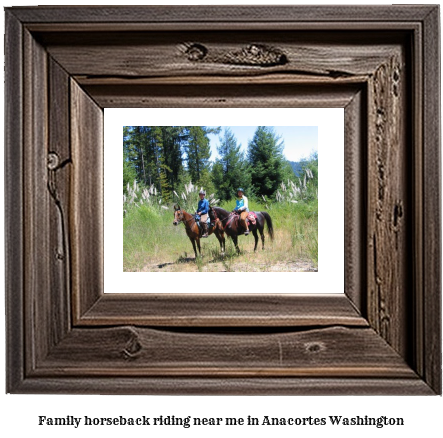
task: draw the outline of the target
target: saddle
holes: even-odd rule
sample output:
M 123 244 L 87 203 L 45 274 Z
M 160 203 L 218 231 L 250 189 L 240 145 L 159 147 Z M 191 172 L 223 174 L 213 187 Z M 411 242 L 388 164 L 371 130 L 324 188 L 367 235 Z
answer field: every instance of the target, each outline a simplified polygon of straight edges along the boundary
M 248 221 L 248 226 L 251 225 L 256 225 L 257 217 L 256 213 L 251 211 L 252 212 L 248 212 L 248 214 L 246 218 L 247 223 Z M 223 227 L 226 229 L 234 219 L 238 220 L 240 216 L 239 212 L 234 211 L 236 212 L 232 212 L 228 218 L 226 225 Z
M 251 211 L 250 213 L 249 211 L 247 218 L 248 222 L 254 225 L 256 224 L 257 216 L 255 212 Z
M 200 216 L 196 215 L 195 216 L 195 220 L 198 227 L 200 231 L 200 235 L 201 234 L 203 230 L 201 224 Z M 206 221 L 206 223 L 208 226 L 208 231 L 214 227 L 215 225 L 215 223 L 212 223 L 210 220 L 209 214 L 208 217 Z

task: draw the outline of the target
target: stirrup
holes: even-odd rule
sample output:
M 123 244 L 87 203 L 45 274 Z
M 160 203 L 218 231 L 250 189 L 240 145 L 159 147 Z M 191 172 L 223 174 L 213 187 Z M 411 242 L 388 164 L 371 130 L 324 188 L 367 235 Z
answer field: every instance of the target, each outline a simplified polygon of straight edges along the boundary
M 247 236 L 250 232 L 249 230 L 246 230 L 244 234 L 245 235 Z

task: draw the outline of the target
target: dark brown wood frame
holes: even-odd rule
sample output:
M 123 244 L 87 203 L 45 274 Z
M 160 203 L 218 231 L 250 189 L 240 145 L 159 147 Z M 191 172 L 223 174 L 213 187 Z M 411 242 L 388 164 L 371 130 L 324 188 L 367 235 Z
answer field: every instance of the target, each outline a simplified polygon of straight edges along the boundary
M 6 8 L 6 228 L 7 392 L 20 393 L 283 394 L 441 394 L 440 211 L 439 6 L 309 7 L 199 7 L 47 7 Z M 102 189 L 103 132 L 103 107 L 273 107 L 341 107 L 345 109 L 345 294 L 319 295 L 157 295 L 149 288 L 145 295 L 103 294 L 103 210 Z

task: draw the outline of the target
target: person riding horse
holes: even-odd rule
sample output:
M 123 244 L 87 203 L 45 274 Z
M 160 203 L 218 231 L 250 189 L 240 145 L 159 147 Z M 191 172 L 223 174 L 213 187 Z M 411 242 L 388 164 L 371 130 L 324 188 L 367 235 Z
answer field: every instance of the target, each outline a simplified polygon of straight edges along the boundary
M 207 221 L 209 209 L 209 202 L 205 197 L 206 193 L 203 189 L 199 193 L 200 201 L 199 199 L 196 215 L 200 216 L 200 224 L 202 228 L 203 233 L 201 237 L 203 238 L 207 238 L 208 236 L 208 228 Z
M 242 188 L 238 188 L 237 191 L 237 195 L 238 199 L 236 201 L 236 206 L 233 212 L 238 213 L 240 216 L 240 223 L 245 230 L 244 235 L 248 236 L 249 232 L 247 218 L 249 210 L 248 205 L 248 200 L 246 196 L 244 196 L 244 191 Z

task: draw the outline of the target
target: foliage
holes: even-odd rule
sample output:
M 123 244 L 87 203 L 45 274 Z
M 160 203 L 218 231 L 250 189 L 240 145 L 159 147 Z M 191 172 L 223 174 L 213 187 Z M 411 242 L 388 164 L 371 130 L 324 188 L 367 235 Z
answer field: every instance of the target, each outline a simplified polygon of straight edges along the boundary
M 159 193 L 156 188 L 153 184 L 148 188 L 138 184 L 136 180 L 134 180 L 132 186 L 128 183 L 126 187 L 126 192 L 123 196 L 123 212 L 124 216 L 130 211 L 136 208 L 143 206 L 149 207 L 150 210 L 157 212 L 159 212 L 159 209 L 163 209 L 168 210 L 168 206 L 162 205 L 162 199 Z
M 316 199 L 318 190 L 318 156 L 316 152 L 298 164 L 303 173 L 298 177 L 294 174 L 291 163 L 285 159 L 282 152 L 284 144 L 271 127 L 258 127 L 249 145 L 246 157 L 242 152 L 236 138 L 230 129 L 226 128 L 222 134 L 218 148 L 219 158 L 211 165 L 210 158 L 211 154 L 208 133 L 220 133 L 220 128 L 215 128 L 196 126 L 187 127 L 173 126 L 125 126 L 123 132 L 123 192 L 127 195 L 128 184 L 132 186 L 134 180 L 150 193 L 154 187 L 160 200 L 166 207 L 178 201 L 191 182 L 195 187 L 204 188 L 208 193 L 215 193 L 214 197 L 224 200 L 232 199 L 238 187 L 243 187 L 249 199 L 263 199 L 267 202 L 275 197 L 280 201 L 296 201 Z
M 252 140 L 248 146 L 248 161 L 251 168 L 251 181 L 256 193 L 263 196 L 273 196 L 284 177 L 286 160 L 283 155 L 283 143 L 271 127 L 266 127 L 260 126 L 257 129 Z
M 304 172 L 307 168 L 311 171 L 312 175 L 312 181 L 316 188 L 318 189 L 318 154 L 317 152 L 313 152 L 308 159 L 305 159 L 301 161 L 301 162 Z
M 215 161 L 212 171 L 212 176 L 217 195 L 221 199 L 226 200 L 230 199 L 235 195 L 237 188 L 242 187 L 247 193 L 251 183 L 251 178 L 246 160 L 240 150 L 240 145 L 238 145 L 235 137 L 230 129 L 226 128 L 220 140 L 220 144 L 218 148 L 218 152 L 221 157 Z
M 183 127 L 174 127 L 126 126 L 124 129 L 124 159 L 135 173 L 137 180 L 145 186 L 150 186 L 154 184 L 160 192 L 164 192 L 165 199 L 169 199 L 171 190 L 175 189 L 178 183 L 180 175 L 183 169 L 183 151 L 184 145 L 187 140 L 187 130 Z
M 125 158 L 123 160 L 123 193 L 127 193 L 127 188 L 128 184 L 131 184 L 135 179 L 136 181 L 136 174 L 135 170 Z
M 302 174 L 295 181 L 290 179 L 281 182 L 280 186 L 276 193 L 276 200 L 279 202 L 286 202 L 297 203 L 301 201 L 309 202 L 318 199 L 318 157 L 317 153 L 313 153 L 310 158 L 302 161 Z
M 189 183 L 184 185 L 184 191 L 181 192 L 180 195 L 176 192 L 174 192 L 175 197 L 174 198 L 175 204 L 177 204 L 183 209 L 191 214 L 196 211 L 199 199 L 199 191 L 205 188 L 199 187 L 195 185 L 190 181 Z M 219 202 L 219 200 L 215 198 L 215 194 L 207 191 L 207 195 L 206 197 L 211 205 L 217 205 Z
M 156 147 L 158 151 L 157 161 L 158 171 L 158 180 L 160 189 L 160 193 L 164 202 L 166 203 L 170 202 L 171 198 L 170 185 L 169 180 L 168 182 L 167 172 L 172 173 L 171 168 L 165 164 L 166 160 L 166 153 L 163 141 L 163 135 L 162 128 L 157 126 L 152 128 L 153 139 L 155 143 Z
M 317 206 L 316 201 L 296 203 L 274 202 L 266 204 L 253 200 L 249 203 L 252 211 L 268 211 L 272 218 L 276 237 L 273 243 L 266 234 L 266 251 L 261 251 L 261 242 L 259 242 L 259 249 L 255 254 L 252 250 L 254 240 L 252 235 L 238 238 L 242 254 L 237 255 L 231 240 L 226 241 L 226 255 L 221 255 L 217 239 L 213 236 L 202 240 L 202 250 L 204 257 L 195 261 L 191 243 L 184 230 L 184 225 L 172 226 L 173 210 L 159 207 L 157 201 L 150 204 L 144 202 L 128 210 L 124 220 L 124 271 L 248 271 L 300 270 L 299 265 L 307 264 L 311 270 L 318 264 L 318 229 Z M 194 211 L 188 207 L 196 206 L 199 190 L 194 186 L 188 187 L 188 191 L 180 206 L 188 211 Z M 221 207 L 230 211 L 233 207 L 233 201 L 220 202 Z
M 153 184 L 147 188 L 139 184 L 134 180 L 132 185 L 127 184 L 126 188 L 126 192 L 123 196 L 123 212 L 125 216 L 133 210 L 142 207 L 145 209 L 147 208 L 156 214 L 161 214 L 173 211 L 172 206 L 164 203 L 164 200 L 160 193 Z M 191 213 L 193 213 L 197 207 L 199 198 L 198 194 L 202 187 L 199 188 L 190 181 L 184 184 L 183 191 L 179 192 L 174 190 L 171 194 L 171 199 L 174 203 L 174 205 L 178 205 L 183 209 Z M 215 198 L 215 193 L 210 193 L 207 197 L 211 205 L 217 205 L 220 200 Z
M 213 270 L 242 271 L 297 270 L 299 261 L 309 261 L 310 267 L 318 265 L 318 156 L 316 152 L 300 163 L 301 171 L 299 176 L 295 175 L 289 162 L 282 156 L 283 144 L 270 127 L 258 127 L 245 155 L 232 132 L 228 128 L 222 133 L 218 150 L 220 157 L 211 165 L 211 155 L 208 133 L 220 133 L 220 128 L 198 127 L 176 127 L 128 126 L 123 129 L 123 157 L 124 271 L 160 270 L 167 265 L 173 270 L 187 270 L 209 271 Z M 238 256 L 231 241 L 227 240 L 226 255 L 221 255 L 216 238 L 203 239 L 203 252 L 206 256 L 195 263 L 191 244 L 182 226 L 172 227 L 175 203 L 190 213 L 195 212 L 199 199 L 198 192 L 204 188 L 211 205 L 219 205 L 229 211 L 233 209 L 235 192 L 240 185 L 248 195 L 250 211 L 268 211 L 274 223 L 276 241 L 266 240 L 266 250 L 253 254 L 250 250 L 254 237 L 241 238 L 240 247 L 246 249 Z
M 185 149 L 187 169 L 192 180 L 196 182 L 199 185 L 206 185 L 210 182 L 209 173 L 211 167 L 210 158 L 211 157 L 210 142 L 207 134 L 219 132 L 219 128 L 214 129 L 212 128 L 197 126 L 192 126 L 190 127 L 186 127 L 188 135 L 187 142 L 185 145 Z

